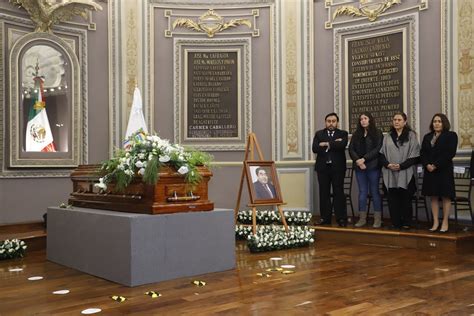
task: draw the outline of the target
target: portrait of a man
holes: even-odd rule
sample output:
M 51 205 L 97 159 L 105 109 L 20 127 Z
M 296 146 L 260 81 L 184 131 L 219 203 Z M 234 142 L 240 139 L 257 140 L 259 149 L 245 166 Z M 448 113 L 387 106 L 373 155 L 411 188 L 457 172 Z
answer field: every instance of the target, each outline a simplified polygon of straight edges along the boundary
M 277 197 L 276 191 L 274 186 L 265 169 L 261 167 L 257 167 L 255 170 L 256 178 L 257 176 L 257 181 L 253 182 L 254 190 L 255 188 L 256 199 L 273 199 Z

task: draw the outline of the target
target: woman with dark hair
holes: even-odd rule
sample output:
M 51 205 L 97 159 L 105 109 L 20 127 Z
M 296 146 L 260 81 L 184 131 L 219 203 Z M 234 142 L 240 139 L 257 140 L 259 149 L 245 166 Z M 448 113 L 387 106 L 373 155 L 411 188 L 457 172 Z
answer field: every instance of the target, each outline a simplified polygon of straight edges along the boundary
M 373 199 L 374 205 L 374 228 L 380 228 L 382 224 L 382 204 L 379 188 L 380 169 L 378 161 L 379 152 L 382 145 L 383 135 L 381 131 L 376 128 L 375 121 L 370 113 L 365 112 L 360 115 L 356 130 L 353 132 L 351 142 L 349 148 L 349 153 L 352 158 L 359 190 L 358 200 L 359 208 L 359 220 L 354 226 L 361 227 L 367 224 L 367 198 L 369 191 Z
M 407 123 L 407 117 L 405 113 L 397 112 L 393 117 L 392 122 L 392 126 L 389 133 L 385 135 L 380 153 L 381 153 L 380 159 L 384 167 L 382 170 L 384 184 L 388 192 L 388 203 L 393 228 L 400 228 L 409 229 L 411 223 L 412 215 L 411 198 L 416 190 L 415 178 L 416 168 L 416 164 L 419 158 L 420 146 L 415 133 L 411 129 Z
M 453 169 L 453 159 L 456 154 L 458 139 L 456 132 L 450 131 L 450 124 L 448 119 L 445 114 L 438 113 L 433 116 L 430 126 L 430 132 L 424 136 L 421 149 L 421 161 L 424 168 L 424 174 L 422 192 L 424 196 L 430 197 L 433 220 L 433 225 L 430 231 L 436 231 L 439 226 L 439 199 L 442 199 L 443 215 L 443 221 L 439 232 L 447 232 L 449 224 L 448 222 L 451 205 L 451 201 L 455 196 L 455 189 Z

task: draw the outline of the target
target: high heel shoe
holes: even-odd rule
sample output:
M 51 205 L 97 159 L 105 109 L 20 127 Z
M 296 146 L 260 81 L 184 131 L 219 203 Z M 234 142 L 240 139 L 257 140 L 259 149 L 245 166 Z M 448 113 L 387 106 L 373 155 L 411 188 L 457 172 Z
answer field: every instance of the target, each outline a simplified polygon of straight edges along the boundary
M 434 228 L 430 228 L 429 230 L 430 232 L 434 232 L 438 230 L 439 226 L 439 222 L 438 225 Z
M 447 233 L 449 229 L 450 228 L 447 228 L 444 230 L 440 228 L 439 232 L 442 233 Z

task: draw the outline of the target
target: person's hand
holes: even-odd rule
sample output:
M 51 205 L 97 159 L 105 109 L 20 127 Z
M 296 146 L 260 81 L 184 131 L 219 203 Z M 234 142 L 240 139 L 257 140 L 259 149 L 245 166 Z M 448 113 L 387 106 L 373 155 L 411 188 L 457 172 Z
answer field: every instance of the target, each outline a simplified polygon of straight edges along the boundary
M 365 162 L 365 159 L 363 158 L 361 158 L 357 160 L 356 161 L 357 166 L 361 167 L 361 164 L 362 166 Z
M 388 163 L 388 168 L 393 171 L 397 171 L 401 169 L 400 168 L 399 164 L 394 164 L 390 163 L 389 165 Z
M 320 142 L 319 145 L 321 147 L 328 147 L 329 146 L 329 142 Z
M 342 138 L 337 138 L 335 141 L 337 142 L 338 141 L 342 141 Z
M 433 172 L 436 168 L 433 164 L 428 164 L 426 167 L 426 168 L 429 172 Z
M 365 164 L 363 162 L 360 166 L 359 164 L 359 168 L 362 170 L 365 170 L 367 168 Z

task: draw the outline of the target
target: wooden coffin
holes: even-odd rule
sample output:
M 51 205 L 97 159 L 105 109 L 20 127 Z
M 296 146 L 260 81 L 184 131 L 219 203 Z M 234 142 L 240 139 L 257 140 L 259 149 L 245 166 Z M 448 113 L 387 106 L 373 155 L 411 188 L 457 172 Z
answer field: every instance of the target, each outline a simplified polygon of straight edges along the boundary
M 73 191 L 70 195 L 69 204 L 79 207 L 103 209 L 117 211 L 150 214 L 159 214 L 196 211 L 211 211 L 214 207 L 214 203 L 208 200 L 208 182 L 213 174 L 205 167 L 199 167 L 198 170 L 202 177 L 202 181 L 197 185 L 193 186 L 189 184 L 185 183 L 184 176 L 180 174 L 172 167 L 162 167 L 160 171 L 158 184 L 154 185 L 145 184 L 140 176 L 135 177 L 127 188 L 121 192 L 117 191 L 113 183 L 109 183 L 105 191 L 93 186 L 99 182 L 100 172 L 100 165 L 80 165 L 71 175 L 71 179 L 73 183 Z

